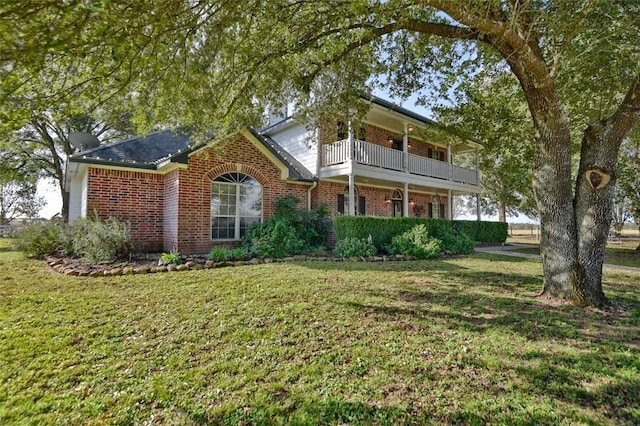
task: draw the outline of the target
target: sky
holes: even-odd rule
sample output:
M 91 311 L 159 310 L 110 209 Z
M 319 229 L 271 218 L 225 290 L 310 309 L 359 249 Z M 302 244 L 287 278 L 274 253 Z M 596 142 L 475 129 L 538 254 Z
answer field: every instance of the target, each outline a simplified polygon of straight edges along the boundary
M 48 219 L 61 212 L 62 204 L 62 200 L 60 190 L 56 185 L 49 181 L 44 180 L 40 180 L 37 187 L 37 191 L 36 195 L 39 196 L 44 197 L 46 204 L 40 211 L 40 217 Z

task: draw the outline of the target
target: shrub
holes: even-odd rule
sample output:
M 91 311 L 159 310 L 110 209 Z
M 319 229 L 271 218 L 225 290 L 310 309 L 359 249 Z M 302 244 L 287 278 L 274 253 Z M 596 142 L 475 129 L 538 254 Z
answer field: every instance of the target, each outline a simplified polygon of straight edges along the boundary
M 280 258 L 302 252 L 306 244 L 297 234 L 295 228 L 290 227 L 283 221 L 272 218 L 263 224 L 254 224 L 248 229 L 243 243 L 247 251 L 250 256 Z
M 458 254 L 464 254 L 474 252 L 475 244 L 472 238 L 465 234 L 451 229 L 447 229 L 434 236 L 442 241 L 442 250 Z
M 334 253 L 338 256 L 343 257 L 369 257 L 376 254 L 377 250 L 370 237 L 366 239 L 364 238 L 359 238 L 349 237 L 338 241 L 334 249 Z
M 104 221 L 97 218 L 83 218 L 77 220 L 71 225 L 69 235 L 72 240 L 72 244 L 73 254 L 90 262 L 112 261 L 126 257 L 131 251 L 132 247 L 132 243 L 128 226 L 114 218 L 109 218 Z
M 182 262 L 182 258 L 179 252 L 178 251 L 173 249 L 168 253 L 162 253 L 159 259 L 158 264 L 159 265 L 167 265 L 171 264 L 176 265 L 180 265 Z
M 394 236 L 389 250 L 390 254 L 401 254 L 407 256 L 413 256 L 420 259 L 425 259 L 438 257 L 441 252 L 442 244 L 441 240 L 429 236 L 427 228 L 423 223 L 415 226 L 411 229 L 401 234 Z
M 217 248 L 213 248 L 208 255 L 208 259 L 217 262 L 223 261 L 238 260 L 244 258 L 244 250 L 241 248 L 232 249 L 228 248 L 223 248 L 219 247 Z
M 328 209 L 322 207 L 316 210 L 308 211 L 297 208 L 300 200 L 293 196 L 286 196 L 276 201 L 276 214 L 261 224 L 253 224 L 247 231 L 243 239 L 243 247 L 246 253 L 250 256 L 282 258 L 291 255 L 313 251 L 317 247 L 324 245 L 328 236 L 328 232 L 330 223 L 328 219 Z
M 26 254 L 31 257 L 41 257 L 45 255 L 49 255 L 58 254 L 64 251 L 64 239 L 62 226 L 52 222 L 45 223 L 35 223 L 27 226 L 18 234 L 17 248 Z
M 374 244 L 378 247 L 390 247 L 392 238 L 407 231 L 420 224 L 424 225 L 429 235 L 442 241 L 441 250 L 457 253 L 468 253 L 474 251 L 474 239 L 462 231 L 467 230 L 478 233 L 484 238 L 499 238 L 506 238 L 506 228 L 503 224 L 495 222 L 451 221 L 440 218 L 431 218 L 405 217 L 401 218 L 358 216 L 338 216 L 334 222 L 334 227 L 338 241 L 347 237 L 364 238 L 371 235 Z

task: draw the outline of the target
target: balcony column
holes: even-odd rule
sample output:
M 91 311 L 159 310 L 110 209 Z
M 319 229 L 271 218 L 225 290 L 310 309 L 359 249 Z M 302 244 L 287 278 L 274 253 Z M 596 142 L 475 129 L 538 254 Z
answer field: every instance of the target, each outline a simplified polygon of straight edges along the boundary
M 449 220 L 453 220 L 453 200 L 452 191 L 453 190 L 449 189 L 447 195 L 447 217 Z
M 403 205 L 403 217 L 408 217 L 409 215 L 408 208 L 409 210 L 409 191 L 408 184 L 406 181 L 404 184 Z
M 403 127 L 403 163 L 402 167 L 404 172 L 408 172 L 408 132 L 409 134 L 408 128 L 408 124 L 404 122 Z M 407 192 L 405 189 L 405 193 Z
M 477 185 L 480 184 L 479 173 L 479 154 L 477 148 L 475 151 L 475 164 L 476 180 L 475 184 Z
M 448 180 L 453 180 L 453 176 L 452 157 L 452 146 L 450 141 L 447 145 L 447 150 L 448 176 Z
M 476 205 L 477 221 L 481 221 L 481 211 L 480 198 L 480 194 L 478 193 L 474 195 L 476 195 Z

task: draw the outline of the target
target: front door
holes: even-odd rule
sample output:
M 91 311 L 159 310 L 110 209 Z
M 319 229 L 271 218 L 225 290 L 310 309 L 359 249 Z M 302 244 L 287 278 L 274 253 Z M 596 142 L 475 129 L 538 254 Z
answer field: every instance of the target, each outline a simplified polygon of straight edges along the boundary
M 392 213 L 394 218 L 395 217 L 402 217 L 402 200 L 393 200 L 392 205 L 393 209 Z

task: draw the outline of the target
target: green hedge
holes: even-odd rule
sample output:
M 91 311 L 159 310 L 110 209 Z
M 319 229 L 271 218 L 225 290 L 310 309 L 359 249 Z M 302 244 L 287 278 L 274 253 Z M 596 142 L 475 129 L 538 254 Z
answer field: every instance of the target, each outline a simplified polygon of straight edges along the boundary
M 508 234 L 508 223 L 504 222 L 474 221 L 472 220 L 456 220 L 452 221 L 454 229 L 468 235 L 476 242 L 481 242 L 502 243 L 506 241 Z
M 337 240 L 348 238 L 366 238 L 370 235 L 375 246 L 379 248 L 389 246 L 393 237 L 403 233 L 420 224 L 424 224 L 430 236 L 438 238 L 443 234 L 447 234 L 452 231 L 466 234 L 473 240 L 477 242 L 502 242 L 506 241 L 508 229 L 508 223 L 473 221 L 451 221 L 446 219 L 409 217 L 398 218 L 366 216 L 338 216 L 334 221 L 334 228 Z

